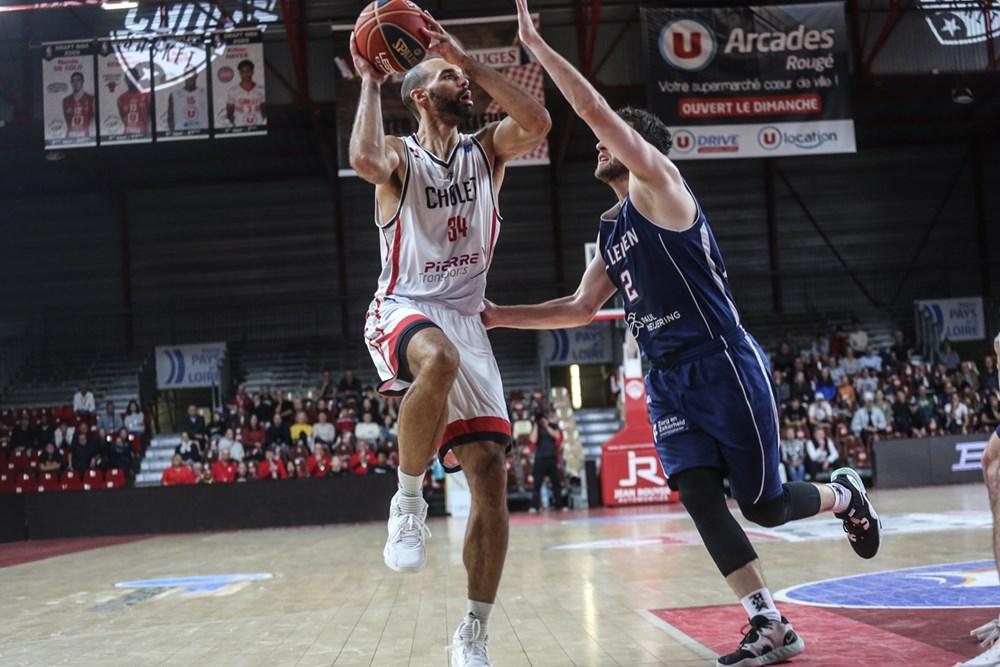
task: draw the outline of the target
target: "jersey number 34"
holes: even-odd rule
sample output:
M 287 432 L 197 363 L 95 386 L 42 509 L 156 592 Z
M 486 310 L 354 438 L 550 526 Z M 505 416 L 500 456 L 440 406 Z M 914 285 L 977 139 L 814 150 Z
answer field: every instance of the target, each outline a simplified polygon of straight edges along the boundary
M 468 225 L 466 217 L 454 216 L 448 219 L 448 239 L 451 243 L 457 241 L 459 237 L 468 237 Z

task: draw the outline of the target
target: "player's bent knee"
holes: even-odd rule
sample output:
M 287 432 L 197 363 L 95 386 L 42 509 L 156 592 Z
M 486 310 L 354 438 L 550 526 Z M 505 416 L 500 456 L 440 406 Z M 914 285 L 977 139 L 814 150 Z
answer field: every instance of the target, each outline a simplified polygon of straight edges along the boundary
M 990 485 L 995 485 L 1000 484 L 1000 438 L 994 433 L 990 438 L 982 457 L 982 467 L 985 480 Z
M 432 377 L 439 381 L 450 382 L 457 375 L 460 363 L 460 355 L 457 349 L 444 335 L 441 334 L 428 344 L 415 351 L 416 363 L 410 365 L 414 367 L 416 376 Z
M 748 503 L 740 502 L 739 506 L 744 517 L 748 520 L 761 526 L 770 528 L 782 525 L 786 522 L 786 503 L 784 495 L 769 500 L 756 503 Z

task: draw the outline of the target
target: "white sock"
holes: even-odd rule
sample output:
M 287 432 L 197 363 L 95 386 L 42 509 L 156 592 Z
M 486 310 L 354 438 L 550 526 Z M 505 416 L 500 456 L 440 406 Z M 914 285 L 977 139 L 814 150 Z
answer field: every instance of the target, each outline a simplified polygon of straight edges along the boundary
M 768 588 L 760 588 L 743 597 L 740 601 L 746 611 L 748 618 L 752 618 L 758 615 L 762 615 L 771 620 L 780 621 L 781 615 L 776 607 Z
M 831 511 L 834 513 L 842 513 L 848 511 L 852 497 L 851 491 L 841 484 L 835 483 L 828 483 L 826 486 L 832 490 L 835 496 L 834 504 Z
M 424 474 L 416 475 L 409 475 L 399 468 L 398 472 L 399 488 L 404 496 L 418 497 L 422 497 L 422 490 Z
M 468 615 L 473 617 L 479 620 L 481 629 L 480 634 L 485 636 L 487 629 L 489 620 L 494 604 L 490 603 L 482 602 L 469 599 L 467 602 Z

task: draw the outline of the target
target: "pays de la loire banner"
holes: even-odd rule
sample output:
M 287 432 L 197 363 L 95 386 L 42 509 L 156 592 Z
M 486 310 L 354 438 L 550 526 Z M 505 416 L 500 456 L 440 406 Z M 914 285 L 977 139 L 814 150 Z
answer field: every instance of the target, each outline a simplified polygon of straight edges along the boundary
M 468 53 L 480 63 L 498 70 L 533 96 L 544 105 L 544 74 L 540 64 L 532 61 L 517 39 L 517 16 L 494 16 L 468 19 L 442 20 L 441 24 L 461 43 Z M 337 69 L 337 117 L 340 175 L 356 175 L 349 165 L 348 154 L 349 139 L 360 92 L 360 78 L 353 72 L 348 40 L 354 25 L 333 25 L 334 52 Z M 400 94 L 402 75 L 395 75 L 383 84 L 381 94 L 384 127 L 387 134 L 403 136 L 417 131 L 417 121 L 403 104 Z M 487 124 L 503 118 L 508 114 L 473 82 L 472 86 L 474 105 L 472 116 L 459 128 L 463 132 L 473 132 Z M 549 143 L 545 140 L 530 153 L 510 162 L 508 166 L 521 166 L 549 164 Z M 538 26 L 538 16 L 534 15 L 534 21 Z
M 226 342 L 210 343 L 156 347 L 155 353 L 157 389 L 164 390 L 210 387 L 220 385 L 220 364 L 226 353 Z
M 843 6 L 840 2 L 797 5 L 685 9 L 642 9 L 650 107 L 671 129 L 675 141 L 670 156 L 676 159 L 742 158 L 856 152 L 855 137 L 850 107 L 848 45 Z
M 939 340 L 960 341 L 972 341 L 983 340 L 987 338 L 982 297 L 959 298 L 915 301 L 915 305 L 919 312 L 927 318 L 936 331 Z

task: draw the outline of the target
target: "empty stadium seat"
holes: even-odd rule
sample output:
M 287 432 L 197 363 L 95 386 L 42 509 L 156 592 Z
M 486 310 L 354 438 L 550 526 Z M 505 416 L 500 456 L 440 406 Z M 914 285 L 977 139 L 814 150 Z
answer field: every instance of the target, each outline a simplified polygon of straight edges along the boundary
M 60 482 L 61 488 L 63 490 L 83 490 L 83 482 L 79 474 L 74 471 L 67 471 L 62 474 Z
M 2 472 L 0 475 L 0 493 L 10 493 L 14 492 L 14 480 L 12 475 L 6 472 Z
M 117 468 L 113 468 L 105 471 L 105 488 L 123 488 L 126 484 L 126 478 L 124 470 Z
M 40 490 L 49 491 L 58 491 L 62 490 L 61 482 L 58 473 L 48 472 L 39 473 L 38 480 Z
M 82 476 L 84 488 L 88 490 L 102 488 L 104 484 L 104 476 L 103 471 L 96 469 L 88 469 Z
M 17 493 L 35 493 L 37 490 L 37 484 L 34 474 L 28 473 L 22 473 L 15 477 L 14 492 Z

